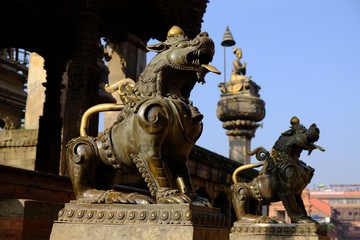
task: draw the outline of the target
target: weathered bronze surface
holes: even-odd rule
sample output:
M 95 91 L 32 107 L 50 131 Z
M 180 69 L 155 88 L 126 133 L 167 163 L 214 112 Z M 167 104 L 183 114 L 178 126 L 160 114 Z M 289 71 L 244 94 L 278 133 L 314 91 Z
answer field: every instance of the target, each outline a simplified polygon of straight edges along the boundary
M 136 83 L 130 79 L 125 79 L 114 85 L 105 87 L 107 91 L 118 91 L 124 104 L 104 104 L 95 106 L 87 111 L 84 115 L 81 127 L 81 136 L 70 140 L 67 145 L 66 154 L 71 179 L 78 203 L 129 203 L 146 204 L 153 203 L 170 204 L 189 203 L 202 206 L 210 206 L 208 200 L 200 197 L 194 193 L 186 163 L 191 150 L 202 131 L 202 115 L 189 99 L 191 90 L 197 82 L 204 83 L 204 77 L 208 72 L 221 73 L 208 63 L 212 61 L 215 49 L 213 41 L 206 32 L 199 33 L 192 41 L 187 38 L 181 28 L 175 26 L 168 31 L 167 41 L 146 47 L 150 50 L 158 53 L 145 68 Z M 114 180 L 120 171 L 141 175 L 147 184 L 152 197 L 147 196 L 136 193 L 126 194 L 121 192 L 113 191 Z M 115 110 L 120 111 L 117 119 L 111 127 L 105 130 L 102 138 L 94 138 L 86 134 L 88 119 L 94 113 L 108 110 Z
M 307 215 L 301 195 L 302 192 L 310 181 L 314 173 L 314 169 L 299 159 L 300 155 L 303 150 L 307 150 L 309 155 L 315 148 L 324 151 L 324 149 L 314 144 L 319 138 L 320 131 L 316 124 L 312 124 L 308 129 L 302 125 L 297 117 L 293 117 L 290 121 L 291 125 L 290 129 L 282 133 L 270 152 L 267 151 L 262 147 L 257 148 L 248 154 L 252 155 L 256 154 L 256 158 L 262 162 L 258 163 L 243 165 L 234 171 L 233 178 L 234 183 L 231 188 L 232 201 L 238 222 L 251 223 L 284 223 L 284 220 L 273 217 L 262 216 L 260 213 L 262 204 L 268 204 L 272 202 L 282 201 L 285 208 L 292 223 L 318 223 Z M 242 170 L 262 166 L 258 176 L 249 183 L 237 182 L 237 174 Z

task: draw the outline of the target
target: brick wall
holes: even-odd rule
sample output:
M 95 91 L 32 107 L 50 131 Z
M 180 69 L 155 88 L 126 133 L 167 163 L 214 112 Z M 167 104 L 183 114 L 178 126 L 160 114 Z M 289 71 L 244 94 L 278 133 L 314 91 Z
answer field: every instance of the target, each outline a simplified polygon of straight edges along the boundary
M 3 165 L 15 167 L 31 170 L 34 170 L 36 153 L 36 149 L 38 133 L 38 129 L 30 129 L 32 130 L 24 129 L 18 129 L 14 130 L 0 130 L 0 165 Z
M 34 240 L 48 240 L 50 236 L 53 223 L 57 218 L 57 215 L 61 208 L 65 205 L 61 203 L 53 203 L 30 200 L 18 199 L 0 199 L 0 239 L 5 240 L 29 239 Z

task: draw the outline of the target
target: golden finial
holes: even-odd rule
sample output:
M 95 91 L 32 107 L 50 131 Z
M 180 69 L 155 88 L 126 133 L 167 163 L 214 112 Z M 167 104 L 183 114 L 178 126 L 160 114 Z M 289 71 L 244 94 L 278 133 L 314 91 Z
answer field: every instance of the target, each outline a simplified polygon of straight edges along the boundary
M 167 37 L 169 38 L 170 37 L 179 36 L 177 35 L 185 36 L 185 34 L 183 30 L 179 27 L 175 25 L 168 31 Z
M 299 117 L 298 119 L 296 116 L 293 116 L 290 121 L 291 125 L 298 124 L 300 123 Z

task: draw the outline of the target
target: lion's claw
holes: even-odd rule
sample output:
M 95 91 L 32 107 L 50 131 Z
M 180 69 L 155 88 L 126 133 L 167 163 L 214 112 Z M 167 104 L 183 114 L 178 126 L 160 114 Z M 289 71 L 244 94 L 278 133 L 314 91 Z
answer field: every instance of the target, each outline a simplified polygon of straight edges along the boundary
M 320 225 L 318 224 L 320 223 L 315 220 L 309 217 L 303 217 L 301 218 L 295 222 L 298 223 L 314 223 L 316 225 Z
M 211 205 L 208 199 L 200 197 L 200 196 L 194 193 L 188 194 L 181 193 L 177 190 L 173 189 L 168 189 L 166 190 L 161 191 L 157 192 L 159 193 L 157 197 L 157 203 L 162 204 L 176 204 L 187 203 L 198 206 L 204 206 L 211 207 Z
M 191 200 L 187 195 L 177 192 L 172 194 L 166 195 L 164 195 L 158 198 L 157 199 L 157 203 L 162 204 L 176 204 L 187 203 L 191 203 Z
M 247 214 L 240 219 L 241 222 L 245 222 L 262 223 L 284 223 L 286 222 L 282 219 L 275 217 L 270 217 L 262 215 L 261 216 L 257 215 Z
M 136 193 L 130 193 L 128 194 L 120 192 L 109 190 L 108 191 L 91 189 L 84 192 L 83 196 L 77 199 L 76 202 L 79 203 L 85 203 L 89 204 L 100 203 L 104 203 L 109 204 L 113 203 L 130 204 L 154 204 L 155 202 L 153 199 L 147 196 Z

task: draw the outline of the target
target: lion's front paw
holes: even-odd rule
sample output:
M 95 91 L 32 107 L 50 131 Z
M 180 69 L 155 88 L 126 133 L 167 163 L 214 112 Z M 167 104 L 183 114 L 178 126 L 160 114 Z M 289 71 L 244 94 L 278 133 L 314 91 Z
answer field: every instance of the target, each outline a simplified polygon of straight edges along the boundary
M 292 222 L 296 223 L 300 223 L 301 225 L 301 223 L 305 224 L 310 223 L 314 223 L 315 225 L 319 225 L 319 222 L 318 222 L 310 217 L 306 216 L 304 217 L 302 217 L 295 221 Z
M 83 195 L 76 200 L 77 203 L 111 203 L 135 204 L 152 204 L 156 202 L 151 198 L 147 196 L 136 193 L 131 193 L 127 194 L 120 192 L 109 190 L 106 191 L 104 190 L 91 189 L 86 191 Z
M 262 215 L 263 216 L 259 216 L 256 220 L 255 218 L 255 223 L 279 223 L 277 219 Z
M 261 216 L 257 215 L 247 214 L 240 219 L 241 222 L 245 222 L 262 223 L 285 223 L 285 221 L 279 218 L 274 217 L 270 217 L 262 215 Z
M 159 191 L 158 190 L 156 197 L 158 205 L 159 204 L 176 204 L 187 203 L 191 203 L 191 199 L 186 195 L 181 193 L 176 189 L 167 189 Z

